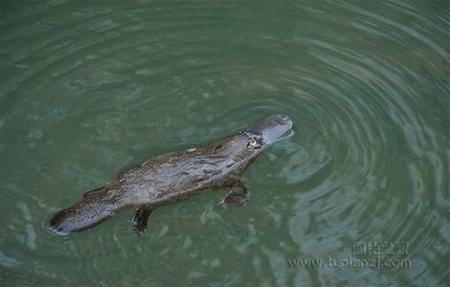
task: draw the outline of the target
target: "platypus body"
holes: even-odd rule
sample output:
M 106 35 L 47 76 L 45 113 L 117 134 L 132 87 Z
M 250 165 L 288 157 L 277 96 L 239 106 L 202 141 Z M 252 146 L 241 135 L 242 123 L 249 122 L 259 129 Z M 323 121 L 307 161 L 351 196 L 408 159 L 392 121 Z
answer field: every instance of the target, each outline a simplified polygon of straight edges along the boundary
M 133 228 L 135 232 L 140 233 L 146 229 L 149 216 L 156 208 L 186 200 L 197 194 L 214 189 L 231 188 L 228 193 L 219 204 L 223 208 L 242 205 L 248 198 L 246 187 L 240 182 L 240 176 L 262 151 L 274 142 L 286 138 L 292 134 L 292 121 L 285 115 L 273 115 L 259 122 L 254 128 L 243 131 L 223 140 L 202 147 L 188 149 L 184 151 L 165 154 L 146 161 L 119 174 L 104 186 L 85 193 L 81 201 L 68 208 L 56 213 L 50 221 L 50 229 L 60 235 L 66 235 L 90 228 L 102 222 L 125 208 L 136 208 L 136 214 L 133 220 Z

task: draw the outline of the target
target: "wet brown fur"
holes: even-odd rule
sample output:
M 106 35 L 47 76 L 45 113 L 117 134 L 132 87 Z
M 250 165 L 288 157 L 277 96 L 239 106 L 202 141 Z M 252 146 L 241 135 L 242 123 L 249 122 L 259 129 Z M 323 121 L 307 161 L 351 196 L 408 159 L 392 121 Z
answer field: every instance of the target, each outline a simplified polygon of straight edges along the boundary
M 254 151 L 249 151 L 245 148 L 248 138 L 242 132 L 232 137 L 203 147 L 162 155 L 146 161 L 139 165 L 128 169 L 120 173 L 104 186 L 85 193 L 81 201 L 68 208 L 56 213 L 50 221 L 50 228 L 54 231 L 61 234 L 68 234 L 81 231 L 92 227 L 104 221 L 125 208 L 140 209 L 144 208 L 152 210 L 164 205 L 172 204 L 189 199 L 194 195 L 210 190 L 230 187 L 239 180 L 240 176 L 255 159 L 262 150 Z

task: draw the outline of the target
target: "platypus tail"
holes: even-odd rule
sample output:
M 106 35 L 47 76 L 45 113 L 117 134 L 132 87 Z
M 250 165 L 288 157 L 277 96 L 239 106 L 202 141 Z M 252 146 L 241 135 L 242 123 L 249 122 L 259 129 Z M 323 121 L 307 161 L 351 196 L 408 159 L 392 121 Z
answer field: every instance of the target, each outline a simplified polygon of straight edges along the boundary
M 51 218 L 49 228 L 54 232 L 60 235 L 67 235 L 87 229 L 101 223 L 110 217 L 117 211 L 120 209 L 120 205 L 116 195 L 117 191 L 106 186 L 105 186 L 85 193 L 82 200 L 70 207 L 62 210 L 58 212 Z

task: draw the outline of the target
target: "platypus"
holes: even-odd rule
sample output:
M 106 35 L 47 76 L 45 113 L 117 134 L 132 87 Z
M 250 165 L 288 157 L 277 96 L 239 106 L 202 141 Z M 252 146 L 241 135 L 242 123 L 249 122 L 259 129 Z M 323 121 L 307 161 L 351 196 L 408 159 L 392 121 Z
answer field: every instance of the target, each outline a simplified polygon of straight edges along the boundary
M 50 229 L 60 235 L 66 235 L 93 227 L 126 208 L 132 208 L 136 210 L 133 222 L 133 229 L 137 234 L 146 231 L 149 216 L 156 208 L 186 200 L 195 195 L 211 190 L 229 188 L 229 192 L 218 205 L 224 209 L 241 205 L 248 200 L 247 189 L 240 180 L 241 175 L 263 150 L 275 142 L 293 135 L 292 122 L 286 115 L 274 115 L 261 120 L 252 128 L 241 131 L 225 139 L 204 146 L 166 154 L 147 160 L 137 166 L 128 169 L 114 177 L 110 182 L 99 188 L 86 192 L 81 200 L 70 207 L 57 212 L 50 220 Z

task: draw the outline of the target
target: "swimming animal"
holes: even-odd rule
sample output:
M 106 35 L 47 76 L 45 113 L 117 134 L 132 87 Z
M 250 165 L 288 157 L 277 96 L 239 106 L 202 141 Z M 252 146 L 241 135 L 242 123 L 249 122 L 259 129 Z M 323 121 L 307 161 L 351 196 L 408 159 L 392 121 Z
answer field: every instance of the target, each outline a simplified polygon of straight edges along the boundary
M 225 139 L 204 146 L 166 154 L 150 159 L 117 175 L 108 183 L 84 194 L 81 200 L 70 207 L 57 212 L 50 220 L 49 228 L 57 234 L 66 235 L 88 229 L 100 223 L 126 208 L 132 208 L 136 210 L 133 222 L 133 228 L 135 232 L 140 233 L 145 232 L 150 214 L 159 207 L 187 200 L 193 196 L 211 190 L 229 188 L 229 192 L 218 205 L 224 208 L 241 205 L 248 200 L 247 189 L 240 180 L 241 175 L 263 150 L 275 142 L 288 137 L 293 133 L 291 120 L 286 115 L 273 115 L 258 122 L 253 128 L 245 130 Z

